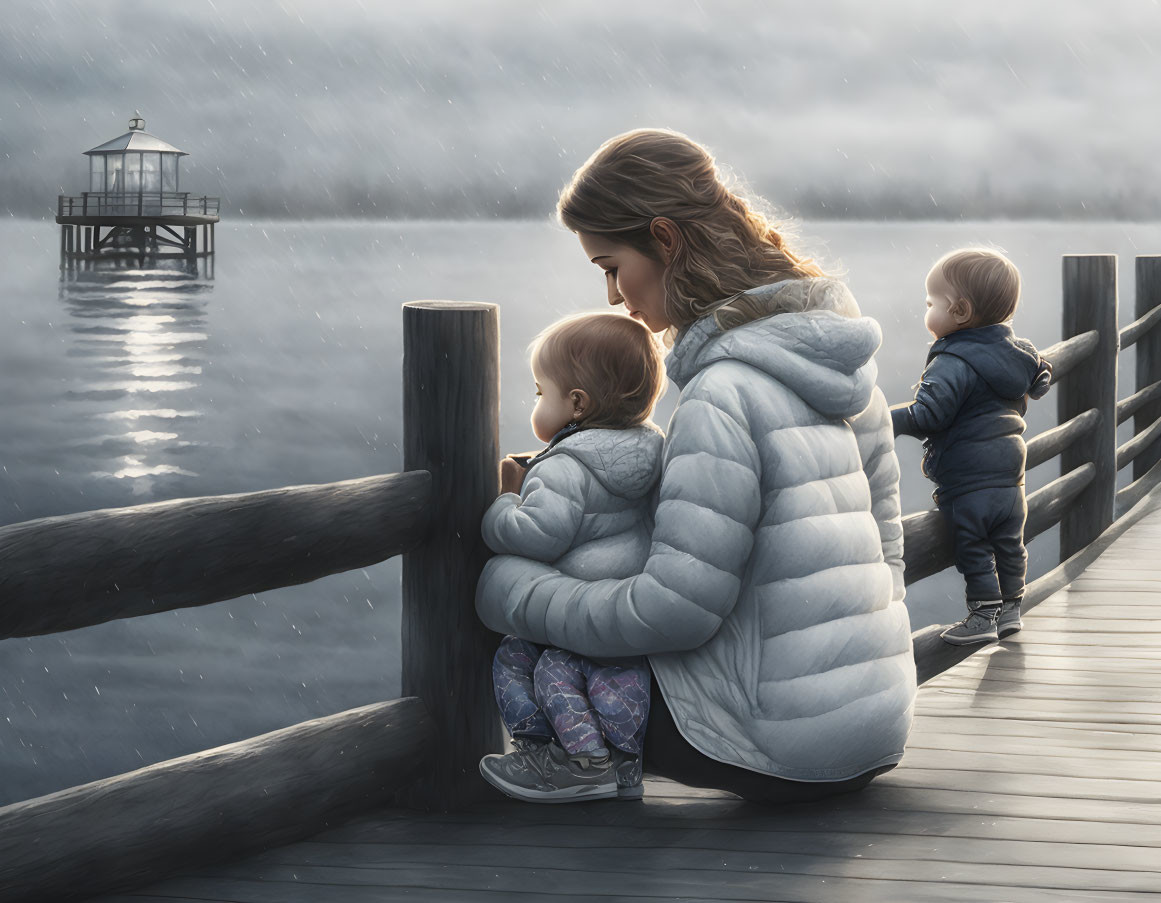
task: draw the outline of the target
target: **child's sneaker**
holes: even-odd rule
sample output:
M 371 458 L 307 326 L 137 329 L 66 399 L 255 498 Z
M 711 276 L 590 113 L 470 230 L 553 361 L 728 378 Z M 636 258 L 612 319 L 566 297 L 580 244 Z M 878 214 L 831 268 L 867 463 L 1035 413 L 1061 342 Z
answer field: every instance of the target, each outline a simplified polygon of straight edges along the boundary
M 559 803 L 620 797 L 616 772 L 612 756 L 607 753 L 599 758 L 588 756 L 570 757 L 564 749 L 555 742 L 535 745 L 530 751 L 518 751 L 505 755 L 488 755 L 479 762 L 480 772 L 486 781 L 507 795 L 520 800 L 541 803 Z
M 611 746 L 611 753 L 616 776 L 619 799 L 641 799 L 643 795 L 643 785 L 642 760 L 640 754 L 632 754 Z
M 1021 630 L 1023 626 L 1021 615 L 1021 598 L 1004 601 L 997 622 L 997 628 L 999 639 Z
M 964 620 L 944 630 L 939 636 L 950 644 L 959 645 L 993 642 L 998 641 L 997 619 L 1001 605 L 988 605 L 974 608 Z
M 529 753 L 550 742 L 552 738 L 530 735 L 519 735 L 511 737 L 511 744 L 516 752 Z

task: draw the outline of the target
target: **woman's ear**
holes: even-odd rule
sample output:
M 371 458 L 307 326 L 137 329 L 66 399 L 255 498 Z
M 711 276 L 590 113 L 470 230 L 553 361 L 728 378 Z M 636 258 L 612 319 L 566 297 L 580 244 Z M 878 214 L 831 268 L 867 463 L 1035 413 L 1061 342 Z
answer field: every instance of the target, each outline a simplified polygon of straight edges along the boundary
M 650 224 L 650 232 L 658 244 L 661 251 L 663 263 L 668 266 L 677 248 L 680 238 L 678 227 L 674 221 L 666 217 L 655 217 Z
M 573 419 L 578 420 L 587 414 L 591 409 L 591 399 L 588 393 L 581 389 L 574 389 L 569 391 L 569 397 L 572 407 Z

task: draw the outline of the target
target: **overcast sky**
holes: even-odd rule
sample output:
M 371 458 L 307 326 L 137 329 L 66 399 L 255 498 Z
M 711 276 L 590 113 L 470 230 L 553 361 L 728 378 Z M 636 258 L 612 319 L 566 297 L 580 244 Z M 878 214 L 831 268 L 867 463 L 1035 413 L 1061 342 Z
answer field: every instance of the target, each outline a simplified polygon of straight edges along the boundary
M 546 216 L 562 183 L 603 139 L 632 127 L 668 125 L 707 143 L 745 182 L 791 212 L 810 217 L 1047 216 L 1158 219 L 1160 215 L 1161 6 L 1154 0 L 974 1 L 907 0 L 722 3 L 686 0 L 518 2 L 187 0 L 183 2 L 6 0 L 0 30 L 0 207 L 18 215 L 52 215 L 57 195 L 87 188 L 85 150 L 123 133 L 134 110 L 141 109 L 149 131 L 193 155 L 183 160 L 183 189 L 223 197 L 223 212 L 259 216 Z

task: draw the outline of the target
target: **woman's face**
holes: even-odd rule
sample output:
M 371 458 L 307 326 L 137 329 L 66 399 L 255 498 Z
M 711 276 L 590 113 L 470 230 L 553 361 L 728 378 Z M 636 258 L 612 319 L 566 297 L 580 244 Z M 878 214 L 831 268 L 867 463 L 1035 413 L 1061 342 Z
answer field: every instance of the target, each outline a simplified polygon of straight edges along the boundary
M 654 333 L 663 331 L 671 325 L 665 310 L 664 264 L 624 244 L 619 244 L 604 236 L 587 233 L 578 233 L 579 240 L 587 256 L 604 271 L 607 284 L 608 300 L 611 305 L 624 304 L 627 312 Z

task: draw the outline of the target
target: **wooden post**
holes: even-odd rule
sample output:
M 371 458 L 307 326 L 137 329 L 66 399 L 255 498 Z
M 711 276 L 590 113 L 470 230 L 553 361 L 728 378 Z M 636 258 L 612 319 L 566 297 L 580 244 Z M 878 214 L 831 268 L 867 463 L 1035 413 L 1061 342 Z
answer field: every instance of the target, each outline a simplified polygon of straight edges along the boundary
M 1139 319 L 1161 304 L 1161 256 L 1137 256 L 1135 270 L 1135 318 Z M 1136 364 L 1136 385 L 1138 390 L 1161 380 L 1161 328 L 1154 328 L 1140 336 L 1135 346 Z M 1133 462 L 1133 480 L 1143 477 L 1161 457 L 1161 443 L 1155 443 L 1135 458 Z M 1161 417 L 1161 399 L 1142 406 L 1134 416 L 1134 435 L 1139 434 Z
M 1066 559 L 1097 538 L 1112 521 L 1116 480 L 1116 392 L 1118 340 L 1117 311 L 1117 255 L 1065 255 L 1063 261 L 1063 339 L 1095 329 L 1100 337 L 1092 355 L 1069 372 L 1060 382 L 1058 392 L 1058 422 L 1064 422 L 1090 409 L 1096 409 L 1101 417 L 1096 428 L 1063 451 L 1061 457 L 1061 473 L 1066 473 L 1090 461 L 1096 466 L 1094 479 L 1069 507 L 1061 521 L 1060 534 L 1060 558 Z
M 500 638 L 480 624 L 474 609 L 475 584 L 490 553 L 481 538 L 481 515 L 498 494 L 499 426 L 499 310 L 494 304 L 423 301 L 403 304 L 404 356 L 404 470 L 422 469 L 432 473 L 432 517 L 427 541 L 402 558 L 402 694 L 424 699 L 440 733 L 430 775 L 401 796 L 402 804 L 446 810 L 488 795 L 478 772 L 478 761 L 484 754 L 502 751 L 501 727 L 491 685 L 491 662 Z

